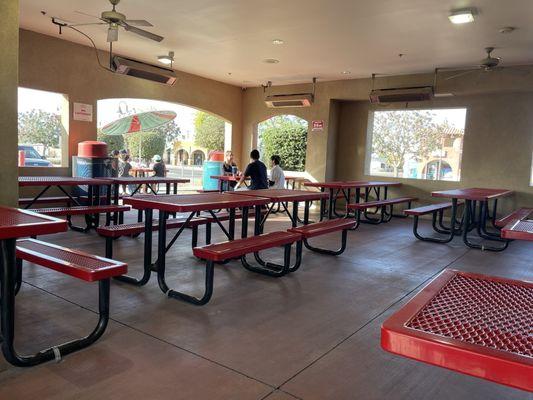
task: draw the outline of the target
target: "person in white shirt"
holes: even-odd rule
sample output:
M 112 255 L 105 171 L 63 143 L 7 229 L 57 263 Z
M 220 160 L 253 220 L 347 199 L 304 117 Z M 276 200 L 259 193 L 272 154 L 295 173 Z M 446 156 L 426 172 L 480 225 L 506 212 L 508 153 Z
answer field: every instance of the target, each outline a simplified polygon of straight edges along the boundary
M 271 167 L 269 183 L 269 189 L 285 189 L 285 178 L 284 173 L 282 169 L 279 164 L 280 164 L 280 156 L 274 154 L 271 158 Z

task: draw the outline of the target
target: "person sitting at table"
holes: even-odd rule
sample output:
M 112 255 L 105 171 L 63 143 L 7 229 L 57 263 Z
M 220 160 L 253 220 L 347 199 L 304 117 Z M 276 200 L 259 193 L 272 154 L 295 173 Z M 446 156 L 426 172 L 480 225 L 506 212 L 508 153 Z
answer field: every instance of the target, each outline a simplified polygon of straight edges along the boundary
M 254 148 L 250 154 L 251 161 L 246 168 L 244 172 L 241 176 L 235 188 L 236 190 L 239 189 L 244 182 L 247 177 L 250 177 L 251 183 L 248 189 L 253 190 L 268 189 L 267 169 L 264 163 L 259 160 L 260 154 L 258 150 Z
M 153 158 L 154 163 L 153 166 L 154 177 L 165 177 L 166 168 L 161 156 L 156 154 Z
M 280 164 L 280 155 L 272 155 L 271 160 L 271 167 L 269 183 L 269 187 L 272 189 L 285 189 L 285 178 L 284 173 L 282 169 L 279 164 Z
M 229 150 L 225 152 L 225 160 L 223 164 L 223 171 L 224 175 L 233 175 L 231 174 L 237 175 L 238 171 L 238 169 L 237 165 L 234 161 L 234 156 L 231 150 Z M 227 182 L 230 188 L 235 188 L 237 182 Z
M 118 172 L 119 166 L 119 160 L 120 154 L 118 150 L 113 150 L 110 154 L 111 162 L 112 176 L 115 177 L 119 176 Z

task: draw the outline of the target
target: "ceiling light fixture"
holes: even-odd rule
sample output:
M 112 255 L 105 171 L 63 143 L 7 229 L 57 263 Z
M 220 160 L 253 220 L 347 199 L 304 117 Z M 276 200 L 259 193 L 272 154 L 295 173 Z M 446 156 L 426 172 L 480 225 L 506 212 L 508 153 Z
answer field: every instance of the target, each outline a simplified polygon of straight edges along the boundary
M 158 61 L 163 64 L 172 66 L 174 59 L 174 54 L 176 54 L 172 51 L 169 51 L 168 55 L 158 56 Z
M 474 17 L 477 13 L 477 9 L 473 8 L 466 8 L 462 9 L 459 9 L 451 10 L 450 14 L 448 17 L 450 21 L 454 24 L 461 24 L 470 23 L 474 21 Z
M 351 71 L 345 70 L 346 71 L 342 71 L 341 74 L 346 75 L 352 74 L 351 73 Z
M 285 42 L 281 39 L 274 39 L 273 41 L 272 39 L 272 44 L 277 45 L 283 45 L 284 43 Z
M 277 59 L 267 58 L 269 59 L 264 59 L 263 62 L 269 64 L 276 64 L 280 62 L 278 59 Z

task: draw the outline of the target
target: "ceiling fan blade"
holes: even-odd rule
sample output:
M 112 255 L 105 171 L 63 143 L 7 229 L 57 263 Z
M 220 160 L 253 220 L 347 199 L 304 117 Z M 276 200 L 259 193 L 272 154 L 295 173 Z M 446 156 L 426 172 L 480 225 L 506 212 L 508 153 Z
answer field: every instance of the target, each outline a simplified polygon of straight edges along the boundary
M 460 72 L 462 73 L 455 74 L 449 77 L 445 78 L 445 80 L 450 80 L 458 78 L 472 73 L 479 70 L 480 69 L 471 69 L 471 70 Z
M 163 37 L 144 30 L 131 26 L 124 22 L 123 23 L 122 25 L 126 30 L 144 37 L 155 41 L 160 42 L 165 38 Z
M 94 23 L 78 23 L 80 24 L 74 23 L 68 25 L 71 27 L 90 26 L 93 25 L 107 25 L 107 23 L 105 22 L 96 22 Z
M 129 25 L 136 26 L 153 27 L 153 25 L 149 22 L 145 20 L 126 20 L 125 23 L 127 23 Z
M 101 18 L 102 17 L 93 15 L 83 12 L 79 11 L 75 11 L 75 13 L 76 13 L 87 16 L 101 20 Z

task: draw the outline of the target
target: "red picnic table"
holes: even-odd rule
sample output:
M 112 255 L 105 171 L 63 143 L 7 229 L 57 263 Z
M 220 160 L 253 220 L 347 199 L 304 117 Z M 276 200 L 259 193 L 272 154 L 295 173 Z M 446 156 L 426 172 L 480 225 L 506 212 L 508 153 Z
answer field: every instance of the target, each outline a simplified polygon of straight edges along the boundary
M 130 171 L 134 176 L 135 177 L 145 177 L 149 174 L 154 172 L 153 168 L 143 167 L 134 167 L 130 169 Z M 165 169 L 165 174 L 169 172 L 169 170 L 167 169 Z
M 159 287 L 167 296 L 197 304 L 203 304 L 211 295 L 212 288 L 206 291 L 204 298 L 199 299 L 169 288 L 165 280 L 166 254 L 192 219 L 200 212 L 208 212 L 215 222 L 222 230 L 229 240 L 234 240 L 236 208 L 242 208 L 242 238 L 247 237 L 248 225 L 248 215 L 250 207 L 255 207 L 255 232 L 259 231 L 258 225 L 261 221 L 261 206 L 268 204 L 271 199 L 255 196 L 237 196 L 232 193 L 205 193 L 182 195 L 151 195 L 136 197 L 128 197 L 123 199 L 124 203 L 145 212 L 144 253 L 144 276 L 139 282 L 143 284 L 149 281 L 150 273 L 154 268 L 157 272 Z M 190 213 L 186 220 L 167 245 L 166 239 L 167 230 L 166 226 L 168 215 L 176 213 Z M 157 261 L 151 264 L 153 213 L 154 209 L 159 211 L 158 240 Z M 221 223 L 214 210 L 219 210 L 220 208 L 229 209 L 229 225 L 227 230 Z
M 501 233 L 502 238 L 512 240 L 512 239 L 529 241 L 533 241 L 533 210 L 530 214 L 521 219 L 514 221 L 510 222 L 509 224 L 502 228 Z
M 323 193 L 327 188 L 329 191 L 329 195 L 328 218 L 332 219 L 334 215 L 338 217 L 344 217 L 345 215 L 339 214 L 336 210 L 335 204 L 339 194 L 342 194 L 347 204 L 351 203 L 351 190 L 355 188 L 355 202 L 359 203 L 361 196 L 361 189 L 365 190 L 364 198 L 366 203 L 368 201 L 371 191 L 374 190 L 377 200 L 381 200 L 381 188 L 384 188 L 383 199 L 387 199 L 388 192 L 388 188 L 391 187 L 401 186 L 401 183 L 389 181 L 331 181 L 327 182 L 305 182 L 303 186 L 310 187 L 318 187 Z M 325 212 L 325 203 L 321 202 L 321 220 Z
M 16 240 L 23 237 L 44 235 L 67 231 L 67 222 L 63 220 L 38 214 L 25 210 L 0 206 L 0 280 L 2 287 L 1 305 L 0 309 L 2 321 L 1 327 L 2 343 L 2 352 L 8 361 L 16 365 L 21 364 L 17 361 L 21 359 L 14 349 L 15 331 L 15 297 L 16 285 L 18 270 L 16 260 Z M 24 357 L 23 363 L 31 363 L 33 359 L 42 359 L 44 355 L 39 353 L 34 356 Z M 48 353 L 53 352 L 50 348 L 45 355 L 50 357 Z
M 240 180 L 240 176 L 236 176 L 231 174 L 232 175 L 214 175 L 209 177 L 212 179 L 217 179 L 218 181 L 219 192 L 223 192 L 224 190 L 228 191 L 233 190 L 230 187 L 229 183 L 232 182 L 237 182 Z M 247 181 L 251 179 L 247 177 L 246 176 L 244 183 L 247 187 L 248 185 Z M 226 183 L 226 185 L 223 184 Z
M 80 205 L 78 201 L 69 193 L 63 187 L 67 187 L 88 186 L 88 202 L 90 205 L 97 204 L 100 199 L 100 195 L 99 190 L 100 186 L 107 186 L 108 188 L 107 194 L 110 198 L 111 193 L 109 189 L 111 185 L 110 181 L 105 178 L 68 177 L 58 176 L 20 176 L 18 179 L 18 183 L 19 187 L 44 187 L 44 189 L 35 196 L 25 207 L 27 209 L 37 202 L 51 187 L 56 187 L 66 195 L 74 205 Z
M 533 338 L 532 334 L 533 320 L 533 282 L 513 280 L 451 270 L 445 270 L 403 307 L 383 323 L 381 330 L 381 347 L 392 353 L 527 391 L 533 391 Z
M 303 190 L 281 189 L 261 189 L 259 190 L 243 190 L 231 192 L 233 194 L 243 196 L 258 196 L 268 198 L 271 204 L 267 212 L 263 217 L 261 223 L 261 229 L 268 216 L 272 213 L 275 206 L 279 204 L 283 207 L 283 211 L 288 215 L 292 223 L 292 227 L 296 227 L 299 220 L 298 215 L 298 207 L 300 202 L 304 202 L 305 204 L 303 224 L 307 224 L 309 221 L 309 208 L 312 201 L 320 200 L 321 201 L 327 199 L 328 194 L 323 192 L 316 192 Z M 289 202 L 293 202 L 292 215 L 289 211 L 287 206 Z
M 468 247 L 484 250 L 493 251 L 501 251 L 507 248 L 509 240 L 500 238 L 500 232 L 491 232 L 487 230 L 487 220 L 490 221 L 495 229 L 500 229 L 495 225 L 496 219 L 497 207 L 498 199 L 512 194 L 512 191 L 505 189 L 467 188 L 463 189 L 458 189 L 432 192 L 432 197 L 446 198 L 450 198 L 453 204 L 452 209 L 450 233 L 450 239 L 460 230 L 463 241 Z M 504 243 L 498 247 L 478 243 L 474 243 L 469 239 L 468 234 L 475 229 L 478 235 L 482 239 Z M 457 222 L 456 213 L 458 200 L 465 200 L 464 214 L 461 222 Z M 489 201 L 493 201 L 492 214 L 489 209 Z M 454 227 L 459 223 L 459 230 Z

